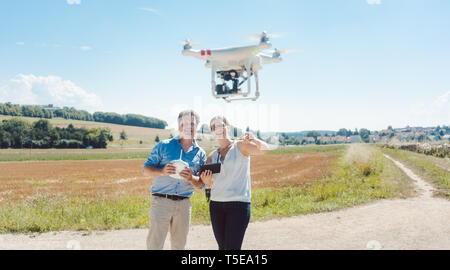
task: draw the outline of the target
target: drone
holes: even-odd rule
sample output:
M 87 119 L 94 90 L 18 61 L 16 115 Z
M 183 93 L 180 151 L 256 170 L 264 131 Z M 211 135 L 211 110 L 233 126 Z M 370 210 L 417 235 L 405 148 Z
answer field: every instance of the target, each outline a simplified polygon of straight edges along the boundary
M 262 69 L 262 64 L 274 63 L 278 63 L 283 60 L 281 56 L 284 51 L 276 49 L 271 52 L 263 52 L 273 47 L 269 40 L 269 36 L 265 30 L 262 34 L 254 36 L 256 40 L 259 39 L 259 44 L 249 46 L 233 47 L 217 49 L 198 50 L 192 49 L 192 41 L 186 40 L 183 48 L 182 55 L 187 56 L 191 56 L 206 61 L 205 67 L 211 68 L 211 88 L 212 94 L 217 100 L 221 98 L 228 102 L 240 100 L 251 100 L 255 101 L 260 97 L 258 77 L 258 71 Z M 251 77 L 254 77 L 256 88 L 255 96 L 251 96 Z M 244 92 L 241 86 L 247 81 L 247 88 Z M 218 84 L 215 79 L 219 80 Z

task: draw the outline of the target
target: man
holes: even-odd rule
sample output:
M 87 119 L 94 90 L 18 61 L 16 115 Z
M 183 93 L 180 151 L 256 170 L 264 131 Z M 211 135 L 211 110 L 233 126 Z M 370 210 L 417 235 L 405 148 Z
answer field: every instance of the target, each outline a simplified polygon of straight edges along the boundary
M 199 121 L 199 117 L 195 112 L 190 110 L 181 112 L 178 117 L 178 126 L 180 135 L 172 139 L 165 140 L 158 143 L 153 149 L 143 167 L 143 175 L 155 178 L 151 190 L 152 197 L 149 218 L 149 231 L 147 239 L 147 248 L 152 250 L 157 249 L 163 249 L 164 243 L 169 229 L 171 234 L 171 248 L 175 250 L 184 250 L 190 223 L 191 207 L 190 197 L 193 195 L 194 187 L 199 188 L 203 188 L 204 184 L 197 175 L 200 165 L 204 164 L 206 160 L 206 154 L 204 150 L 200 148 L 194 138 Z M 176 167 L 169 161 L 179 160 L 180 158 L 185 162 L 189 164 L 189 168 L 185 168 L 179 174 L 183 179 L 175 178 L 169 175 L 176 174 Z

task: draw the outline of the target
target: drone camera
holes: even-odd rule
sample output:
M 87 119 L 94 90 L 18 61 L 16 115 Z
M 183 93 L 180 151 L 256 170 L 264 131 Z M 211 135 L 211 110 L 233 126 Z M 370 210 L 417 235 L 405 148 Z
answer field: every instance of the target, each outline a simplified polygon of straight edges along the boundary
M 217 71 L 217 77 L 221 78 L 224 82 L 223 84 L 217 84 L 215 89 L 217 94 L 219 95 L 230 94 L 236 94 L 240 92 L 239 85 L 240 87 L 239 77 L 240 79 L 240 73 L 235 70 L 231 70 L 229 71 Z M 228 84 L 231 82 L 231 88 Z

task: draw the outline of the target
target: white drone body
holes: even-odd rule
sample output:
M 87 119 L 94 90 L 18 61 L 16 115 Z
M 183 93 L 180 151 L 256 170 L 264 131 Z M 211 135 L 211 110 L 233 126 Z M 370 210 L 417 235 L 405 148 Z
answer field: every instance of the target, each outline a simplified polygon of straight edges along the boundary
M 260 95 L 259 91 L 258 72 L 262 67 L 262 64 L 273 63 L 278 63 L 282 61 L 281 54 L 276 48 L 272 54 L 262 52 L 272 47 L 266 32 L 263 32 L 262 35 L 259 35 L 260 43 L 256 45 L 207 50 L 198 50 L 192 49 L 190 41 L 186 41 L 182 54 L 185 56 L 192 56 L 199 59 L 206 60 L 206 67 L 211 69 L 211 85 L 212 95 L 217 98 L 222 98 L 228 102 L 239 100 L 257 100 Z M 254 97 L 250 97 L 251 91 L 251 82 L 250 78 L 254 75 L 256 86 L 256 91 Z M 240 86 L 247 80 L 247 91 L 243 92 Z M 216 77 L 220 79 L 221 83 L 216 83 Z

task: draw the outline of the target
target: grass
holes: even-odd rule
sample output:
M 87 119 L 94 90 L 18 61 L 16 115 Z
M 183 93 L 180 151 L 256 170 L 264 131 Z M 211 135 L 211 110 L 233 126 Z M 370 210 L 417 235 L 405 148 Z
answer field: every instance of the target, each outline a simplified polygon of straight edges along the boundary
M 108 148 L 110 149 L 46 149 L 0 149 L 0 162 L 33 161 L 50 161 L 73 160 L 100 160 L 123 159 L 146 159 L 154 145 L 152 145 L 148 148 L 134 149 Z M 287 154 L 296 153 L 319 152 L 325 152 L 342 151 L 346 149 L 347 145 L 331 145 L 329 146 L 311 146 L 289 147 L 279 147 L 269 152 L 269 154 Z M 204 138 L 199 143 L 202 148 L 206 150 L 208 154 L 215 149 L 211 146 L 214 142 Z
M 269 151 L 269 154 L 287 154 L 298 153 L 317 152 L 322 152 L 337 151 L 344 150 L 349 146 L 347 145 L 327 145 L 319 146 L 315 145 L 313 146 L 281 146 L 275 149 Z
M 380 198 L 403 197 L 410 196 L 411 184 L 407 176 L 390 161 L 383 157 L 379 149 L 360 145 L 352 145 L 340 158 L 335 166 L 333 176 L 302 184 L 276 188 L 261 188 L 252 190 L 252 221 L 334 210 L 372 201 Z M 113 199 L 100 195 L 95 198 L 49 194 L 37 194 L 28 200 L 17 203 L 3 202 L 0 206 L 0 232 L 12 232 L 16 233 L 41 232 L 68 230 L 101 230 L 135 228 L 144 228 L 148 226 L 148 213 L 151 201 L 148 196 L 132 196 L 126 195 Z M 192 224 L 209 224 L 209 209 L 203 192 L 196 192 L 192 198 Z
M 100 197 L 96 199 L 88 199 L 81 197 L 70 197 L 58 195 L 43 194 L 39 194 L 20 204 L 8 204 L 2 207 L 0 211 L 0 225 L 1 231 L 6 232 L 19 233 L 56 231 L 65 230 L 102 230 L 113 229 L 136 228 L 143 227 L 147 223 L 148 215 L 148 210 L 150 203 L 148 197 L 125 197 L 114 200 L 106 200 Z
M 330 211 L 369 202 L 378 199 L 398 197 L 408 197 L 412 195 L 412 184 L 408 177 L 390 161 L 384 158 L 379 150 L 368 147 L 352 145 L 344 156 L 340 160 L 335 170 L 334 175 L 316 182 L 307 183 L 300 186 L 293 186 L 279 189 L 273 188 L 255 190 L 252 199 L 252 219 L 260 220 L 320 212 Z M 365 157 L 360 160 L 357 155 Z
M 438 196 L 444 197 L 450 200 L 450 160 L 447 158 L 438 158 L 408 151 L 404 150 L 384 148 L 381 148 L 383 152 L 398 160 L 403 163 L 415 173 L 429 182 L 436 188 L 436 192 Z
M 146 159 L 152 149 L 136 149 L 132 150 L 128 149 L 120 150 L 122 149 L 91 149 L 89 150 L 83 149 L 29 149 L 0 149 L 0 162 L 30 161 L 50 161 L 73 160 L 100 160 L 123 159 Z

